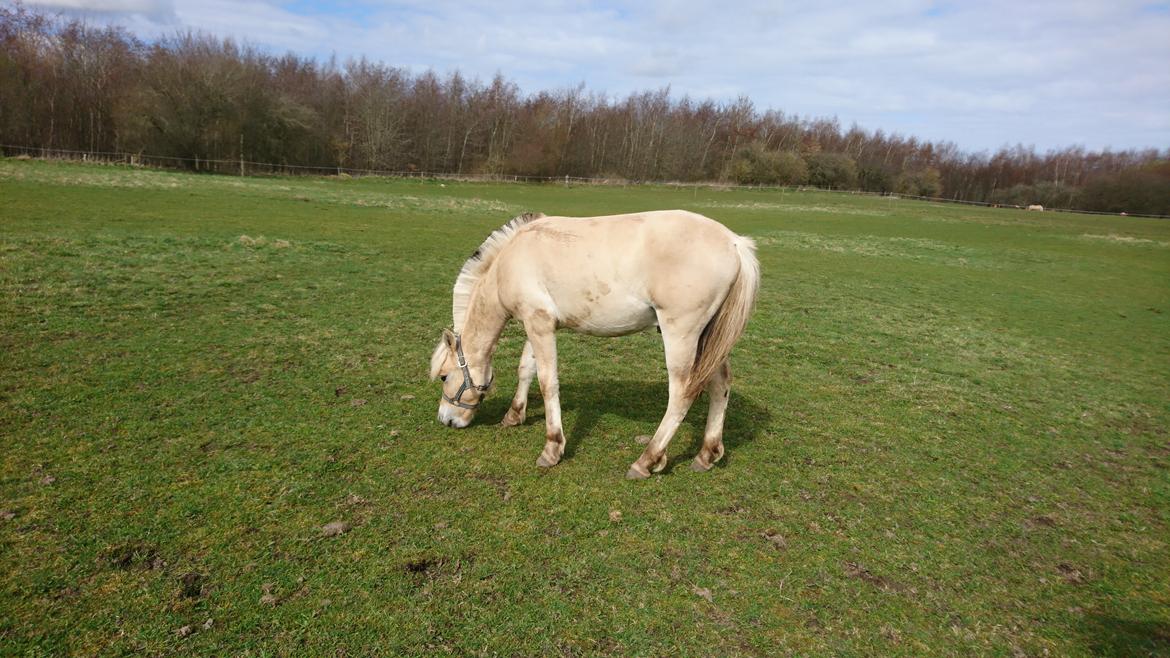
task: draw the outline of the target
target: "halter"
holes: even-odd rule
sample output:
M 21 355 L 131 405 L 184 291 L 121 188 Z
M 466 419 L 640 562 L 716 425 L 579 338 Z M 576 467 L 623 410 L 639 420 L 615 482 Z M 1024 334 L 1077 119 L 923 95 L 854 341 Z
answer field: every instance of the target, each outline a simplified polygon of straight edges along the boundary
M 457 393 L 454 398 L 448 397 L 444 391 L 442 395 L 443 399 L 452 404 L 459 407 L 473 410 L 477 409 L 484 398 L 486 391 L 490 388 L 493 378 L 489 378 L 488 382 L 483 385 L 476 385 L 473 380 L 463 353 L 461 342 L 461 336 L 457 334 L 455 348 L 457 359 L 457 364 L 462 371 L 463 381 Z M 480 392 L 479 400 L 472 404 L 468 404 L 461 401 L 464 392 L 473 389 Z

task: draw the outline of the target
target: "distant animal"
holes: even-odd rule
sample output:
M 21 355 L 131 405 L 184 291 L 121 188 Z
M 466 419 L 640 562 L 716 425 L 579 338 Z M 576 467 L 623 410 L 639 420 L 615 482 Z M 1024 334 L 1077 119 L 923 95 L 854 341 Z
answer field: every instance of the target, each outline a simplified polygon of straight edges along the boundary
M 555 331 L 562 327 L 597 336 L 619 336 L 658 326 L 664 343 L 669 393 L 666 411 L 652 439 L 626 474 L 631 479 L 643 479 L 667 466 L 666 448 L 695 399 L 706 389 L 710 403 L 702 447 L 692 463 L 694 470 L 706 471 L 724 455 L 723 430 L 731 379 L 729 353 L 745 328 L 757 297 L 760 275 L 753 239 L 738 235 L 712 219 L 688 211 L 675 210 L 580 218 L 522 214 L 492 233 L 464 264 L 453 287 L 453 328 L 445 330 L 430 360 L 430 378 L 443 380 L 437 420 L 444 425 L 462 429 L 472 421 L 493 380 L 492 358 L 505 323 L 512 317 L 521 321 L 527 335 L 518 370 L 519 383 L 502 426 L 520 425 L 525 420 L 528 390 L 534 375 L 538 377 L 545 408 L 546 442 L 536 464 L 548 468 L 560 462 L 565 446 L 559 397 Z
M 1037 204 L 1033 204 L 1026 207 L 1028 211 L 1044 211 L 1044 206 Z

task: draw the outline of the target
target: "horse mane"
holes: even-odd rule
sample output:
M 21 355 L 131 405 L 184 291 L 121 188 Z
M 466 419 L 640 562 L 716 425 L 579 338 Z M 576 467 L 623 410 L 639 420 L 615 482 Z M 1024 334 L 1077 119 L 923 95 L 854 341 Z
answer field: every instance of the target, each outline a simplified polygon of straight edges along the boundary
M 456 280 L 453 291 L 453 328 L 456 334 L 461 333 L 466 317 L 467 309 L 474 287 L 480 276 L 488 270 L 501 249 L 508 243 L 520 228 L 546 216 L 542 213 L 525 213 L 514 218 L 491 233 L 464 264 Z

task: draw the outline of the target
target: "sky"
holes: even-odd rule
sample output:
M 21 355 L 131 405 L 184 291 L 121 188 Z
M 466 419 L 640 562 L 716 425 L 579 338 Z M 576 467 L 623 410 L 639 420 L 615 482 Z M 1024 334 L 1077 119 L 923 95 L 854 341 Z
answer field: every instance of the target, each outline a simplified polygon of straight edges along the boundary
M 527 93 L 578 86 L 613 97 L 669 86 L 674 96 L 729 102 L 747 95 L 759 110 L 772 109 L 803 117 L 836 117 L 842 124 L 953 143 L 969 153 L 1018 144 L 1044 150 L 1079 145 L 1089 149 L 1170 148 L 1170 0 L 966 0 L 844 0 L 829 2 L 648 0 L 637 2 L 549 0 L 535 4 L 502 0 L 343 0 L 331 3 L 293 0 L 25 0 L 26 6 L 119 25 L 147 39 L 189 30 L 235 39 L 280 55 L 289 51 L 323 60 L 364 57 L 418 73 L 431 68 L 442 75 L 454 71 L 486 81 L 500 72 Z

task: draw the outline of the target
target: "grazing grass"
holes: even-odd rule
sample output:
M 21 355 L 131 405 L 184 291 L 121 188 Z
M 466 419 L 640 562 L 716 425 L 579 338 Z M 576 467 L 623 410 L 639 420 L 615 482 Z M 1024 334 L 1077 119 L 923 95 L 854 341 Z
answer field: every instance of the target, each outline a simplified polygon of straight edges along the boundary
M 233 654 L 238 655 L 1144 655 L 1170 652 L 1170 226 L 1166 221 L 983 209 L 811 192 L 499 185 L 363 179 L 244 179 L 0 159 L 0 654 L 13 655 Z M 659 336 L 650 332 L 615 340 L 559 335 L 567 456 L 554 470 L 534 466 L 545 436 L 538 392 L 521 428 L 501 429 L 523 336 L 510 326 L 496 361 L 498 388 L 469 430 L 453 431 L 436 424 L 438 388 L 426 380 L 427 359 L 450 315 L 450 289 L 460 264 L 491 230 L 523 210 L 579 215 L 676 207 L 697 210 L 757 239 L 764 276 L 759 307 L 732 360 L 735 375 L 723 463 L 705 475 L 685 467 L 700 444 L 706 402 L 699 401 L 670 448 L 671 468 L 643 483 L 622 477 L 665 407 L 665 376 Z

